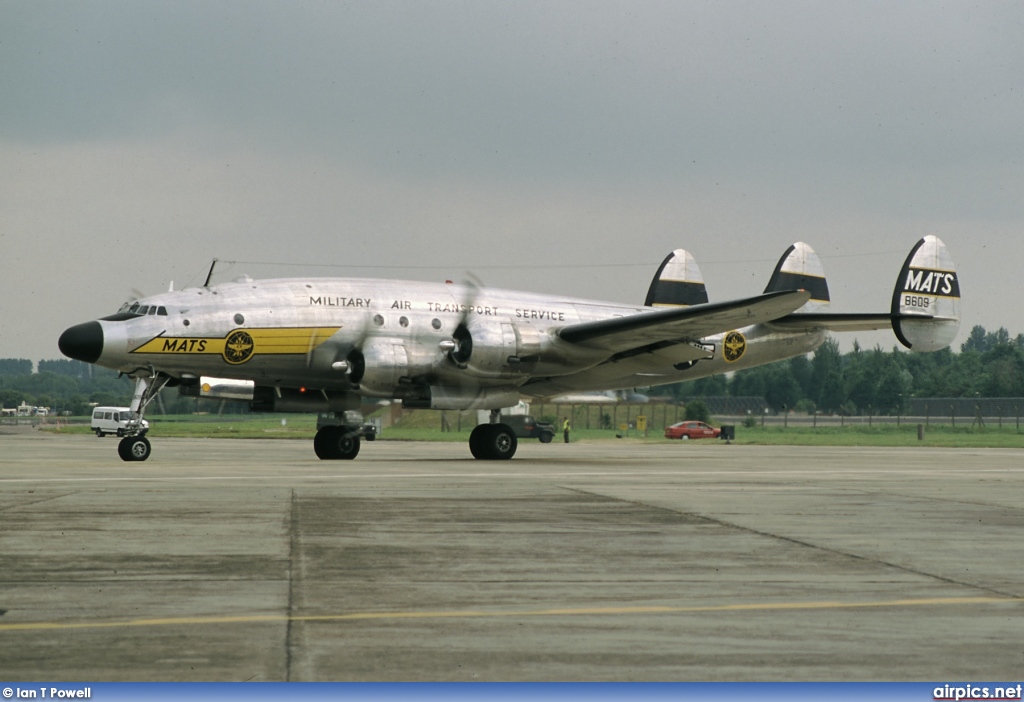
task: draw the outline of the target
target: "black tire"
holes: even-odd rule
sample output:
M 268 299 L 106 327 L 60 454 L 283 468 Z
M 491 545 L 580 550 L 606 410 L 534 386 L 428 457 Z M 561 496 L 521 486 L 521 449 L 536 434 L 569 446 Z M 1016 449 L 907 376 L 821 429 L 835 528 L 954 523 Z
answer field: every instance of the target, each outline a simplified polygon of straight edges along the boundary
M 497 424 L 495 429 L 489 438 L 488 447 L 492 453 L 492 458 L 496 460 L 509 460 L 514 456 L 518 445 L 518 440 L 514 429 L 506 424 Z
M 518 441 L 514 430 L 506 424 L 489 424 L 487 425 L 479 425 L 472 433 L 470 439 L 470 448 L 475 458 L 485 460 L 507 460 L 513 457 L 517 449 Z
M 116 431 L 116 435 L 119 437 L 123 437 L 124 435 L 124 433 L 122 429 L 117 429 Z
M 99 429 L 95 429 L 95 433 L 98 438 L 102 438 L 105 434 Z
M 321 460 L 352 460 L 358 455 L 360 448 L 360 438 L 351 428 L 340 426 L 330 426 L 319 429 L 314 439 L 314 451 Z
M 540 443 L 544 443 L 545 444 L 550 443 L 553 439 L 553 434 L 546 432 L 540 433 L 539 439 Z
M 493 425 L 487 424 L 479 424 L 471 433 L 469 441 L 470 451 L 474 458 L 479 459 L 488 459 L 485 445 L 488 439 L 489 434 Z
M 125 437 L 118 443 L 118 455 L 125 461 L 145 461 L 151 456 L 151 445 L 148 439 L 142 436 Z
M 339 432 L 334 443 L 334 449 L 336 453 L 336 458 L 344 460 L 352 460 L 358 455 L 360 448 L 360 437 L 349 430 L 344 430 Z
M 329 441 L 329 436 L 332 432 L 334 427 L 327 426 L 318 430 L 314 437 L 313 446 L 316 456 L 322 460 L 331 460 Z

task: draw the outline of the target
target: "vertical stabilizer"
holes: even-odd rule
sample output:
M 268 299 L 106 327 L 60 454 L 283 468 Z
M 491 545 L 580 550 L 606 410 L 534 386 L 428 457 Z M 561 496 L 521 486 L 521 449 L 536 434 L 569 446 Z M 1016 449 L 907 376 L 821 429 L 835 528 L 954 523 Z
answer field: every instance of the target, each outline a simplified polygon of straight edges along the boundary
M 953 341 L 959 329 L 960 309 L 960 288 L 954 264 L 943 242 L 930 234 L 918 241 L 908 256 L 902 268 L 893 294 L 891 311 L 893 331 L 902 344 L 916 351 L 929 352 L 945 348 Z
M 797 313 L 819 312 L 829 304 L 830 298 L 828 287 L 823 268 L 819 258 L 810 246 L 802 242 L 797 242 L 790 246 L 781 257 L 765 289 L 764 293 L 797 290 L 806 290 L 811 294 L 811 298 Z
M 667 307 L 689 306 L 707 303 L 709 300 L 701 273 L 693 256 L 683 249 L 677 249 L 664 259 L 649 287 L 644 306 Z

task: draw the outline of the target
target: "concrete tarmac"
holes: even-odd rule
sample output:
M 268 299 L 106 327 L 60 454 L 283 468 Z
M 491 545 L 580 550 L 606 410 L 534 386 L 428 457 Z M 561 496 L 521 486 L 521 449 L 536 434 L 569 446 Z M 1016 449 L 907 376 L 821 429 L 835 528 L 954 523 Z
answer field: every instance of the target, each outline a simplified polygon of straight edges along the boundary
M 462 443 L 367 442 L 355 462 L 318 462 L 308 441 L 154 439 L 152 460 L 125 464 L 116 455 L 116 439 L 34 433 L 0 437 L 0 681 L 653 680 L 1019 680 L 1024 674 L 1024 451 L 732 446 L 716 441 L 645 445 L 629 441 L 539 445 L 524 441 L 512 462 L 476 462 Z

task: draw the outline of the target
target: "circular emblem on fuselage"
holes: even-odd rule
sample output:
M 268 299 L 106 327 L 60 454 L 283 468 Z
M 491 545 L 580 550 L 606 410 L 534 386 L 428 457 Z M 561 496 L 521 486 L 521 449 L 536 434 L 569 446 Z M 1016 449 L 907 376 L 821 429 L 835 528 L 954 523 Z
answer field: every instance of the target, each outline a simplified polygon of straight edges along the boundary
M 739 331 L 733 331 L 726 334 L 723 344 L 723 357 L 726 362 L 734 362 L 741 358 L 745 352 L 746 346 L 746 339 Z
M 253 353 L 254 349 L 254 342 L 250 334 L 243 330 L 236 330 L 228 335 L 226 339 L 223 353 L 223 357 L 226 362 L 234 365 L 241 364 L 249 360 Z

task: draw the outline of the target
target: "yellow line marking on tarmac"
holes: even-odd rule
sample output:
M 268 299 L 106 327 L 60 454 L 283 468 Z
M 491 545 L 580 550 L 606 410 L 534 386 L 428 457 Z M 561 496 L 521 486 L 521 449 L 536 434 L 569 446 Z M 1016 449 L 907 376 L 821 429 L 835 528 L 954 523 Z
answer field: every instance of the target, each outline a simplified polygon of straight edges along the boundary
M 756 603 L 700 606 L 636 606 L 559 608 L 528 610 L 468 610 L 389 612 L 360 612 L 332 615 L 253 615 L 153 618 L 111 621 L 55 622 L 32 622 L 0 624 L 0 632 L 61 630 L 129 627 L 146 627 L 286 622 L 331 622 L 416 619 L 509 618 L 573 616 L 601 616 L 631 614 L 670 614 L 708 612 L 782 611 L 989 604 L 1015 604 L 1024 602 L 1024 598 L 990 597 L 956 597 L 948 598 L 905 599 L 869 602 L 846 602 L 836 601 L 777 603 Z

